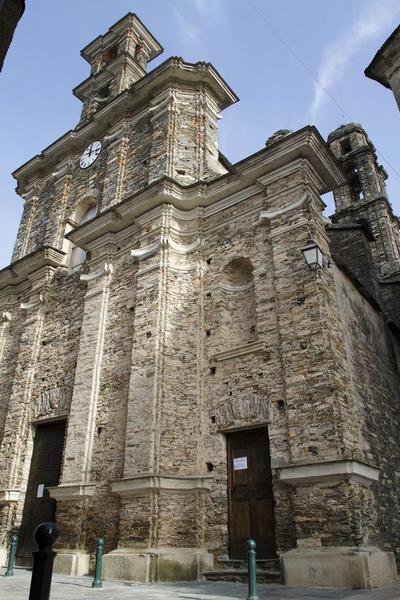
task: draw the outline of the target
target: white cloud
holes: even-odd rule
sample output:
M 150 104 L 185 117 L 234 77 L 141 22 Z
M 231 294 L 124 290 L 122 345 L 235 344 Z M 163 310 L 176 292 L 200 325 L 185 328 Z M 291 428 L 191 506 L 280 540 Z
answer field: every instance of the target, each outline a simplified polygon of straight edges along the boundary
M 378 0 L 364 12 L 354 24 L 342 35 L 326 48 L 323 58 L 318 70 L 318 80 L 321 85 L 314 83 L 314 95 L 310 109 L 311 121 L 315 122 L 317 116 L 327 97 L 325 90 L 330 90 L 341 77 L 346 66 L 351 59 L 365 43 L 387 31 L 394 20 L 400 13 L 400 6 L 397 0 Z
M 210 2 L 206 0 L 193 0 L 193 2 L 194 6 L 199 13 L 203 15 L 207 14 L 207 12 L 210 6 Z
M 222 12 L 223 8 L 223 0 L 193 0 L 193 4 L 195 9 L 199 15 L 209 18 L 217 19 L 221 17 Z
M 222 17 L 224 0 L 194 0 L 188 1 L 178 0 L 172 5 L 179 30 L 183 38 L 187 43 L 192 44 L 199 40 L 202 29 L 200 24 L 201 20 L 217 21 Z
M 200 29 L 190 21 L 182 10 L 182 8 L 178 8 L 177 6 L 173 6 L 173 9 L 178 27 L 181 34 L 183 38 L 187 43 L 191 44 L 197 41 L 199 37 L 200 33 Z

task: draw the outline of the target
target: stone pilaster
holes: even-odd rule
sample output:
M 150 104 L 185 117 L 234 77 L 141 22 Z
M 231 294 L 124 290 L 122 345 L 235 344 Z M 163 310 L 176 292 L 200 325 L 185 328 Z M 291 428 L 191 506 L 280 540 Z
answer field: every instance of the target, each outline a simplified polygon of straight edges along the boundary
M 49 220 L 46 230 L 44 244 L 56 248 L 62 249 L 64 241 L 66 217 L 70 216 L 66 214 L 67 206 L 69 201 L 73 164 L 70 159 L 61 164 L 59 168 L 51 174 L 50 179 L 53 183 L 53 210 L 52 208 L 53 219 Z
M 9 301 L 0 308 L 0 445 L 2 440 L 4 427 L 7 411 L 12 379 L 13 379 L 13 367 L 15 363 L 13 359 L 13 353 L 16 352 L 16 341 L 17 343 L 16 327 L 13 332 L 12 324 L 16 317 L 15 300 L 15 296 L 11 295 L 6 299 Z
M 88 506 L 87 499 L 95 493 L 95 483 L 91 479 L 91 467 L 100 379 L 110 286 L 112 275 L 112 265 L 108 262 L 95 264 L 89 274 L 82 274 L 80 279 L 87 282 L 87 291 L 85 296 L 82 326 L 72 400 L 64 453 L 64 461 L 60 483 L 57 487 L 49 488 L 50 495 L 57 500 L 57 521 L 63 531 L 64 548 L 59 549 L 55 566 L 56 571 L 81 575 L 88 571 L 89 557 L 85 550 L 85 536 L 80 524 L 84 518 Z
M 29 253 L 30 234 L 36 217 L 37 206 L 40 194 L 43 188 L 43 181 L 36 178 L 23 195 L 21 194 L 25 201 L 23 213 L 19 227 L 17 238 L 14 247 L 12 257 L 12 263 Z
M 105 556 L 105 577 L 113 577 L 117 571 L 129 579 L 145 580 L 198 577 L 202 565 L 210 563 L 210 557 L 202 548 L 202 497 L 209 492 L 210 478 L 205 475 L 199 434 L 201 427 L 198 362 L 201 351 L 198 335 L 189 338 L 181 328 L 183 313 L 196 330 L 200 320 L 200 293 L 198 284 L 202 274 L 201 245 L 199 239 L 178 239 L 169 207 L 164 207 L 149 243 L 132 251 L 133 257 L 139 259 L 132 365 L 127 421 L 124 478 L 113 483 L 113 491 L 121 497 L 120 536 L 118 549 Z M 172 440 L 169 436 L 174 429 L 181 433 Z
M 102 199 L 102 210 L 118 204 L 122 199 L 123 195 L 126 163 L 129 145 L 129 131 L 127 122 L 123 122 L 118 126 L 117 130 L 111 133 L 105 138 L 104 142 L 107 148 L 107 162 Z
M 152 137 L 149 168 L 149 184 L 165 174 L 183 184 L 189 184 L 197 181 L 207 179 L 227 172 L 219 160 L 218 141 L 218 115 L 221 110 L 215 98 L 208 92 L 202 88 L 191 90 L 184 89 L 180 84 L 171 86 L 153 100 L 150 109 L 151 115 Z
M 52 279 L 54 271 L 51 267 L 43 267 L 30 276 L 31 288 L 24 302 L 20 303 L 19 314 L 15 314 L 15 318 L 21 320 L 20 327 L 19 351 L 15 359 L 14 379 L 8 406 L 8 410 L 4 426 L 0 453 L 3 458 L 0 473 L 0 505 L 2 505 L 1 518 L 1 537 L 0 544 L 4 544 L 4 540 L 11 527 L 18 527 L 21 522 L 24 496 L 28 479 L 30 462 L 33 445 L 33 433 L 31 427 L 31 423 L 34 413 L 34 407 L 32 401 L 33 384 L 39 356 L 42 331 L 45 315 L 46 287 Z M 8 314 L 3 334 L 6 334 Z

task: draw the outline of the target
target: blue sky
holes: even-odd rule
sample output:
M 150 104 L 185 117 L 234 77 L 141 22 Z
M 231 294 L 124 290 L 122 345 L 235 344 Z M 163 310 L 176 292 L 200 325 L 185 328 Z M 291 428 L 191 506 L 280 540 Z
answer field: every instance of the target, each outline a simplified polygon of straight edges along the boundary
M 220 148 L 233 163 L 263 147 L 267 137 L 279 128 L 298 129 L 311 122 L 316 125 L 324 137 L 339 125 L 351 121 L 361 122 L 377 148 L 380 161 L 389 173 L 388 188 L 395 213 L 400 214 L 400 156 L 398 149 L 400 119 L 392 93 L 365 77 L 363 72 L 378 48 L 399 23 L 400 2 L 395 0 L 186 0 L 28 0 L 26 11 L 18 26 L 0 77 L 0 153 L 2 167 L 0 173 L 0 268 L 9 263 L 23 203 L 14 193 L 15 183 L 10 173 L 78 123 L 81 104 L 70 91 L 89 75 L 89 66 L 80 56 L 80 49 L 129 11 L 135 12 L 165 48 L 164 54 L 149 65 L 151 69 L 171 55 L 181 56 L 188 61 L 207 60 L 214 65 L 239 96 L 240 102 L 224 111 L 220 124 Z M 316 84 L 310 72 L 323 84 L 329 95 Z M 331 198 L 327 196 L 328 212 L 332 212 Z

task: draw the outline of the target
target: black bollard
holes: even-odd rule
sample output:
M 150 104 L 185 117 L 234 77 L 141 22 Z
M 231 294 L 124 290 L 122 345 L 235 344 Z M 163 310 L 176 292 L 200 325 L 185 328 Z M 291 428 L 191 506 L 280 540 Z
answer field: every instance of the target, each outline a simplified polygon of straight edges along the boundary
M 57 526 L 51 522 L 44 522 L 37 527 L 34 533 L 34 539 L 39 549 L 33 552 L 33 564 L 29 600 L 49 600 L 54 559 L 56 554 L 52 549 L 59 536 L 59 532 Z

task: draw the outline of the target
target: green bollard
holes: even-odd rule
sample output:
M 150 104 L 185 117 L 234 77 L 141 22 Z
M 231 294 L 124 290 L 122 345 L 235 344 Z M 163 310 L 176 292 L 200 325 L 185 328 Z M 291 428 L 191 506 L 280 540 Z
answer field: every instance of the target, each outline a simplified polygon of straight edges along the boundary
M 92 583 L 92 588 L 102 588 L 102 562 L 104 542 L 104 538 L 99 538 L 95 541 L 97 546 L 96 553 L 95 574 L 94 579 Z
M 256 591 L 256 542 L 252 539 L 248 539 L 246 542 L 247 549 L 248 563 L 248 593 L 247 600 L 259 600 Z
M 5 574 L 5 576 L 13 576 L 14 574 L 13 572 L 15 560 L 18 541 L 18 536 L 14 533 L 11 538 L 11 543 L 8 561 L 7 570 Z

